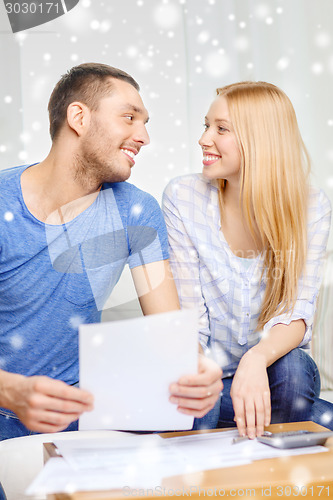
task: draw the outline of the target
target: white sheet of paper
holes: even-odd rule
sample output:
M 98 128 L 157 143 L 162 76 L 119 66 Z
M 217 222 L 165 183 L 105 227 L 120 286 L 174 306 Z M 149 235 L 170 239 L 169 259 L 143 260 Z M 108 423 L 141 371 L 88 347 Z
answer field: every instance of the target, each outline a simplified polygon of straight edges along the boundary
M 125 468 L 120 475 L 118 467 L 115 472 L 103 469 L 73 470 L 66 460 L 62 458 L 50 458 L 36 478 L 29 486 L 25 492 L 25 494 L 33 497 L 55 493 L 65 493 L 70 494 L 79 491 L 88 491 L 111 490 L 117 489 L 122 490 L 118 496 L 128 496 L 128 482 L 137 487 L 149 488 L 154 484 L 160 484 L 160 478 L 154 478 L 152 473 L 147 470 L 143 472 L 143 476 L 139 477 L 131 467 Z
M 111 432 L 110 438 L 73 439 L 63 440 L 55 440 L 54 443 L 57 448 L 59 453 L 69 464 L 74 469 L 91 469 L 118 470 L 130 463 L 134 463 L 130 457 L 142 453 L 146 459 L 153 456 L 155 452 L 164 441 L 158 434 L 149 434 L 139 435 L 123 432 Z M 121 459 L 126 456 L 125 462 Z
M 205 469 L 217 467 L 224 467 L 236 465 L 240 465 L 243 461 L 251 462 L 257 460 L 298 455 L 319 453 L 328 451 L 328 448 L 321 446 L 313 446 L 289 449 L 280 449 L 261 443 L 255 439 L 251 440 L 246 440 L 233 445 L 233 438 L 240 436 L 237 429 L 223 432 L 173 437 L 168 439 L 169 446 L 172 446 L 177 453 L 185 457 L 191 457 L 189 463 L 193 471 L 197 471 L 202 464 L 204 456 Z
M 191 429 L 193 424 L 193 417 L 179 413 L 174 405 L 169 402 L 169 385 L 179 379 L 182 375 L 197 373 L 198 355 L 198 314 L 196 310 L 182 310 L 114 322 L 80 325 L 79 330 L 80 386 L 94 394 L 94 411 L 81 415 L 79 426 L 80 430 L 103 429 L 126 430 L 153 430 L 157 431 Z

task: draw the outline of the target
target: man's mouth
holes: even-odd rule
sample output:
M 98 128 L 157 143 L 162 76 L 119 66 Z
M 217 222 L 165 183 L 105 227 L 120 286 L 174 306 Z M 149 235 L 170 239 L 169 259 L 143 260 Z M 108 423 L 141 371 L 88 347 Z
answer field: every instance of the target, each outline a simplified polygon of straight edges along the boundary
M 125 148 L 121 148 L 121 150 L 130 160 L 134 165 L 135 161 L 134 158 L 137 153 L 137 151 L 132 150 Z

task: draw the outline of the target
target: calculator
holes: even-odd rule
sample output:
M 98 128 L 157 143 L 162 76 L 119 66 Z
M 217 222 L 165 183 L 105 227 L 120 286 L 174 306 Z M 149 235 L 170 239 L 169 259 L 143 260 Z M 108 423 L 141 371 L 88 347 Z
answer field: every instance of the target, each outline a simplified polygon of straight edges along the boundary
M 299 430 L 297 431 L 292 431 L 276 433 L 270 433 L 266 432 L 264 436 L 257 437 L 257 441 L 277 448 L 286 449 L 302 447 L 306 447 L 316 445 L 323 445 L 329 437 L 333 437 L 333 431 L 314 432 L 306 430 Z

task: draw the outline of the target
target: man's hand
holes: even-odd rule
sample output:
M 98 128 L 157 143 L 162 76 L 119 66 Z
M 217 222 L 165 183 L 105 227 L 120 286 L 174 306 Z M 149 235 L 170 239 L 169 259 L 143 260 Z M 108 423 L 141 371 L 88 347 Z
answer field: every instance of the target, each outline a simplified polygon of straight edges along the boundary
M 200 419 L 213 408 L 221 392 L 223 385 L 221 380 L 222 374 L 221 368 L 213 361 L 207 358 L 203 355 L 199 353 L 199 373 L 194 375 L 183 376 L 175 383 L 171 384 L 169 389 L 171 394 L 169 401 L 177 405 L 177 409 L 182 413 L 190 415 Z
M 251 438 L 262 435 L 264 431 L 264 426 L 269 425 L 271 417 L 271 412 L 270 391 L 266 366 L 266 361 L 264 356 L 250 349 L 242 358 L 233 379 L 230 394 L 232 399 L 235 416 L 235 420 L 239 432 L 241 436 L 247 435 Z
M 4 407 L 13 411 L 24 425 L 30 430 L 43 433 L 56 432 L 63 430 L 72 422 L 78 419 L 84 411 L 89 411 L 93 409 L 93 396 L 88 392 L 78 388 L 70 386 L 61 381 L 52 379 L 44 376 L 37 376 L 27 377 L 20 375 L 6 372 L 2 372 L 0 388 L 1 393 L 1 403 Z

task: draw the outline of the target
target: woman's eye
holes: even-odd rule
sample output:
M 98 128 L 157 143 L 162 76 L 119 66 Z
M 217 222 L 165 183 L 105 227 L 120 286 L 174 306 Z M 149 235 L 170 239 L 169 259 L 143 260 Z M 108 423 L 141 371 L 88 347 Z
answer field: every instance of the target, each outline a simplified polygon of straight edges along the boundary
M 204 125 L 203 123 L 204 130 L 207 130 L 209 127 L 209 125 L 205 123 Z
M 129 119 L 131 121 L 135 118 L 131 115 L 126 115 L 125 118 Z
M 228 130 L 226 128 L 222 127 L 218 127 L 219 132 L 227 132 Z

